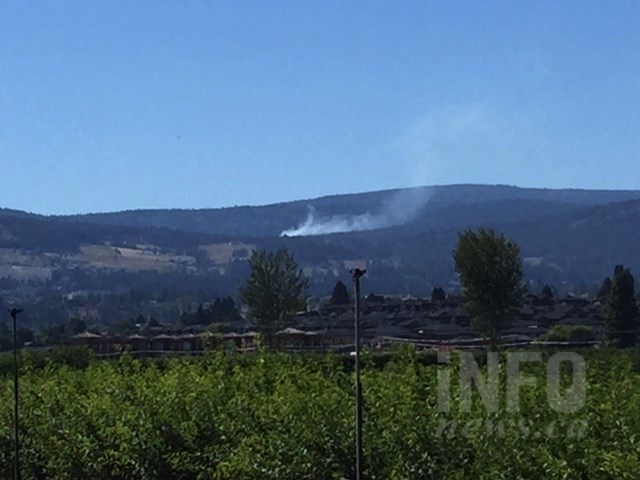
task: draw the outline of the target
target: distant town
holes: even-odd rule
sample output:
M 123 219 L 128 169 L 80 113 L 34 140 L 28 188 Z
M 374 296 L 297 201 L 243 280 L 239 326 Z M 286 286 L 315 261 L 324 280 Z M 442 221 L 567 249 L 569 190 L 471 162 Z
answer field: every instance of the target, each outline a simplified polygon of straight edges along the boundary
M 384 349 L 398 343 L 412 344 L 419 348 L 439 348 L 446 346 L 457 349 L 485 347 L 487 341 L 471 328 L 468 314 L 464 310 L 461 296 L 452 296 L 439 300 L 428 298 L 407 298 L 369 294 L 364 299 L 361 319 L 363 344 L 372 349 Z M 83 331 L 66 338 L 63 344 L 90 348 L 98 357 L 114 357 L 125 351 L 140 356 L 199 354 L 207 348 L 225 347 L 253 353 L 260 343 L 260 335 L 255 325 L 243 315 L 231 322 L 210 325 L 196 324 L 187 326 L 139 324 L 134 334 L 113 334 L 106 331 Z M 505 346 L 556 345 L 590 346 L 600 344 L 603 338 L 605 308 L 602 299 L 577 296 L 556 297 L 529 294 L 525 296 L 522 307 L 514 312 L 511 326 L 504 330 L 501 341 Z M 354 346 L 352 305 L 329 304 L 321 308 L 292 315 L 287 322 L 288 326 L 276 332 L 279 350 L 293 352 L 350 352 Z

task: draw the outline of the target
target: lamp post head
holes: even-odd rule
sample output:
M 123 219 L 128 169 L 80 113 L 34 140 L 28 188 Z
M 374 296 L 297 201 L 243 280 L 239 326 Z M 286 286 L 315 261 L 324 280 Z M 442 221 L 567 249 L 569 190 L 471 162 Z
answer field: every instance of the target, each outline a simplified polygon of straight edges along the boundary
M 351 271 L 353 280 L 356 281 L 366 274 L 366 269 L 362 269 L 356 268 Z
M 23 312 L 23 309 L 14 308 L 9 310 L 10 315 L 14 320 L 17 318 L 17 315 Z

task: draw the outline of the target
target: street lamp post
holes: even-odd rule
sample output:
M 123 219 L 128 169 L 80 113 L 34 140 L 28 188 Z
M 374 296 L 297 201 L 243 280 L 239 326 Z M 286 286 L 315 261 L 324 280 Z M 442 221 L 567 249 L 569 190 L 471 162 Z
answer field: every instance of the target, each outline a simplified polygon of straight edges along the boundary
M 360 330 L 360 279 L 366 272 L 366 270 L 357 268 L 352 272 L 355 292 L 355 307 L 354 311 L 355 329 L 355 370 L 356 410 L 355 414 L 356 428 L 356 480 L 362 480 L 362 458 L 363 454 L 362 443 L 362 389 L 360 377 L 360 351 L 361 347 Z
M 20 480 L 19 453 L 19 416 L 18 408 L 19 404 L 18 387 L 18 369 L 17 352 L 18 348 L 17 343 L 17 316 L 24 310 L 20 309 L 15 308 L 8 310 L 13 320 L 13 362 L 14 384 L 14 480 Z

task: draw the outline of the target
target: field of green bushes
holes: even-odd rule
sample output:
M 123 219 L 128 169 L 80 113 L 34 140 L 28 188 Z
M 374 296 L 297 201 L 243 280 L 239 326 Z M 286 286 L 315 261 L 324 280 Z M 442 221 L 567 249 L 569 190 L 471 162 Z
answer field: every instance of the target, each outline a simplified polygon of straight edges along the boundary
M 352 366 L 348 358 L 329 356 L 299 356 L 270 353 L 247 356 L 213 351 L 199 358 L 137 360 L 126 355 L 115 361 L 98 361 L 85 358 L 75 362 L 23 357 L 21 369 L 21 429 L 23 478 L 88 479 L 349 479 L 354 477 L 354 395 Z M 585 351 L 587 374 L 586 402 L 580 410 L 572 414 L 554 412 L 547 400 L 545 362 L 528 365 L 527 374 L 538 378 L 536 386 L 523 386 L 519 413 L 487 412 L 477 398 L 470 413 L 457 411 L 456 367 L 435 364 L 435 356 L 400 349 L 385 357 L 365 352 L 363 377 L 365 478 L 370 479 L 632 479 L 640 479 L 640 380 L 637 351 Z M 0 477 L 12 477 L 12 375 L 6 374 L 0 386 Z M 452 412 L 437 412 L 437 371 L 448 368 L 452 373 Z

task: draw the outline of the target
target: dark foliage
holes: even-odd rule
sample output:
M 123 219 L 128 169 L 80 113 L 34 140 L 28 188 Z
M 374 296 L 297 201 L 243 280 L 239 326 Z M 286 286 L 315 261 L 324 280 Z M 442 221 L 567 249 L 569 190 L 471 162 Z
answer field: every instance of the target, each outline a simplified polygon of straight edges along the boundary
M 197 310 L 193 313 L 183 313 L 181 317 L 181 323 L 186 326 L 193 325 L 209 325 L 213 323 L 220 323 L 231 322 L 239 319 L 240 315 L 235 305 L 234 300 L 230 297 L 221 298 L 217 297 L 214 302 L 208 305 L 199 304 Z
M 446 300 L 446 294 L 443 288 L 441 287 L 434 287 L 434 288 L 431 293 L 431 300 L 435 302 L 441 302 Z
M 345 305 L 350 303 L 349 293 L 346 286 L 342 281 L 338 281 L 335 285 L 332 292 L 331 299 L 331 303 L 334 305 Z
M 555 294 L 554 291 L 550 285 L 546 284 L 545 284 L 541 291 L 541 296 L 543 300 L 547 301 L 551 301 L 555 298 Z
M 608 303 L 608 312 L 606 320 L 606 332 L 608 341 L 615 345 L 623 348 L 636 346 L 638 339 L 638 308 L 635 296 L 635 291 L 634 278 L 629 269 L 625 269 L 622 265 L 616 265 L 614 272 L 611 291 Z
M 609 298 L 607 297 L 611 294 L 612 286 L 612 281 L 610 277 L 606 277 L 603 282 L 597 294 L 597 298 L 604 299 Z

